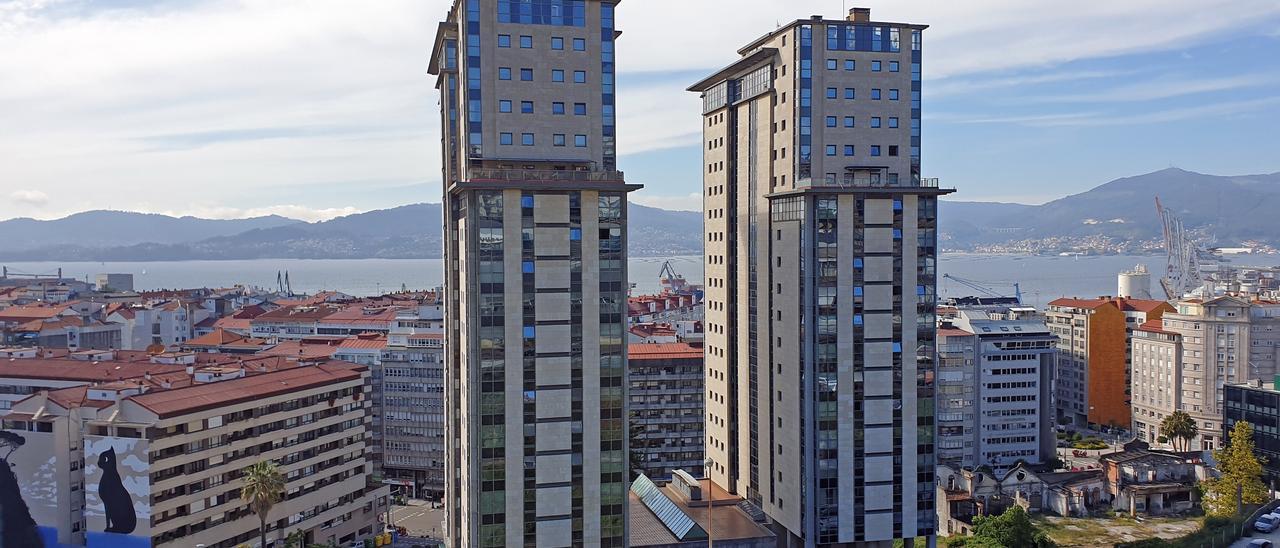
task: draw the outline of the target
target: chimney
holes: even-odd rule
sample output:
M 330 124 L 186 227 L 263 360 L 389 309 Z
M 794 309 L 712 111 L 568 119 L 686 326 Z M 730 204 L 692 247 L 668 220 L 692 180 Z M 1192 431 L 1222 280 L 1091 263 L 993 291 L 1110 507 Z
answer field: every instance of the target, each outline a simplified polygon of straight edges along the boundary
M 870 8 L 859 7 L 855 7 L 850 9 L 847 16 L 847 20 L 851 22 L 858 22 L 865 23 L 870 21 Z

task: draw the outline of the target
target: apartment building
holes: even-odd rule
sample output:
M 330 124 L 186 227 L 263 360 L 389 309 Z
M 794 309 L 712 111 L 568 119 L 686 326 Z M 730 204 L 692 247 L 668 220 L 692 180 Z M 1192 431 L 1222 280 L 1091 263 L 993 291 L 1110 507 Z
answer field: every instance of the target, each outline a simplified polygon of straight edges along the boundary
M 1009 313 L 1001 307 L 960 307 L 938 332 L 939 353 L 937 414 L 938 462 L 963 467 L 988 466 L 1000 474 L 1021 461 L 1040 463 L 1054 456 L 1052 376 L 1056 353 L 1056 339 L 1040 319 L 1006 319 Z
M 1254 379 L 1244 383 L 1228 384 L 1223 387 L 1223 414 L 1221 420 L 1221 430 L 1215 434 L 1225 443 L 1229 440 L 1229 435 L 1236 421 L 1247 421 L 1254 427 L 1254 454 L 1261 460 L 1267 483 L 1272 486 L 1280 485 L 1280 384 L 1274 376 L 1270 379 Z
M 374 398 L 375 406 L 374 429 L 380 436 L 377 456 L 384 479 L 409 486 L 412 493 L 421 498 L 442 499 L 445 491 L 445 432 L 443 308 L 437 301 L 399 312 L 388 336 L 379 367 L 375 368 Z
M 1148 321 L 1156 320 L 1175 309 L 1165 301 L 1107 297 L 1092 299 L 1062 298 L 1050 302 L 1044 316 L 1050 332 L 1058 338 L 1055 389 L 1057 420 L 1084 427 L 1088 425 L 1127 428 L 1131 425 L 1131 371 L 1130 340 L 1134 330 Z
M 666 343 L 634 343 L 629 345 L 628 358 L 630 393 L 630 433 L 633 471 L 659 481 L 671 480 L 674 469 L 679 469 L 700 477 L 704 462 L 704 350 L 702 346 L 681 342 Z
M 785 22 L 738 50 L 736 61 L 688 88 L 703 99 L 707 397 L 707 456 L 714 462 L 707 473 L 715 484 L 763 508 L 783 545 L 889 545 L 895 540 L 934 536 L 934 402 L 937 196 L 951 192 L 920 174 L 920 86 L 923 25 L 873 21 L 867 8 L 854 8 L 845 19 L 811 18 Z
M 617 167 L 615 42 L 618 37 L 614 0 L 546 0 L 535 2 L 456 0 L 438 30 L 429 68 L 440 91 L 446 276 L 446 393 L 448 416 L 448 537 L 452 546 L 622 546 L 626 542 L 627 500 L 626 263 L 627 193 L 640 187 L 626 184 Z
M 6 362 L 1 373 L 7 379 L 37 379 L 42 375 L 79 377 L 50 379 L 58 385 L 21 399 L 3 418 L 4 438 L 12 450 L 1 473 L 10 473 L 35 524 L 34 533 L 48 546 L 197 546 L 229 548 L 257 540 L 259 519 L 238 496 L 245 467 L 266 459 L 275 460 L 287 479 L 286 495 L 272 510 L 268 538 L 277 542 L 297 530 L 314 543 L 352 542 L 378 532 L 378 516 L 386 510 L 387 487 L 371 487 L 364 449 L 367 436 L 367 368 L 337 362 L 301 367 L 276 360 L 216 366 L 149 363 L 92 364 L 33 358 Z
M 1210 299 L 1184 299 L 1176 303 L 1176 311 L 1167 313 L 1159 320 L 1149 321 L 1135 330 L 1132 340 L 1133 382 L 1133 429 L 1137 438 L 1159 446 L 1161 422 L 1172 412 L 1180 410 L 1189 414 L 1196 422 L 1200 434 L 1190 444 L 1188 450 L 1209 450 L 1220 448 L 1225 442 L 1222 428 L 1224 385 L 1273 378 L 1278 371 L 1275 353 L 1275 342 L 1280 333 L 1280 304 L 1251 302 L 1237 297 L 1224 296 Z

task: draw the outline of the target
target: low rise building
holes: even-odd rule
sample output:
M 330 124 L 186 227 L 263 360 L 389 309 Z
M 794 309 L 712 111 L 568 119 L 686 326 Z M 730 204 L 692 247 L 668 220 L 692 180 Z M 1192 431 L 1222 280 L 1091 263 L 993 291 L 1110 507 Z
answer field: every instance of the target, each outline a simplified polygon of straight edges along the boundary
M 1124 450 L 1099 456 L 1106 484 L 1106 493 L 1114 510 L 1128 512 L 1131 516 L 1172 514 L 1188 511 L 1198 505 L 1197 482 L 1204 474 L 1198 452 L 1179 453 L 1151 450 L 1145 442 L 1135 440 L 1125 445 Z
M 699 480 L 681 470 L 676 470 L 671 481 L 659 484 L 642 474 L 632 482 L 628 497 L 629 528 L 626 547 L 669 548 L 714 546 L 736 548 L 774 548 L 779 545 L 775 536 L 764 523 L 765 515 L 757 510 L 755 515 L 748 514 L 740 505 L 742 498 L 724 491 L 707 479 Z
M 1154 445 L 1168 446 L 1169 440 L 1161 441 L 1160 424 L 1173 411 L 1185 411 L 1197 423 L 1198 435 L 1189 442 L 1188 450 L 1212 450 L 1223 445 L 1221 418 L 1223 414 L 1224 386 L 1256 379 L 1271 379 L 1278 373 L 1275 350 L 1276 337 L 1280 335 L 1280 317 L 1276 317 L 1277 304 L 1252 302 L 1236 297 L 1223 296 L 1206 300 L 1196 298 L 1177 301 L 1175 312 L 1166 313 L 1160 320 L 1147 322 L 1134 331 L 1132 342 L 1134 431 L 1137 438 Z
M 681 469 L 696 475 L 702 475 L 705 437 L 704 424 L 704 362 L 702 345 L 674 343 L 645 343 L 628 345 L 628 357 L 632 470 L 660 481 L 670 479 L 674 470 Z
M 1055 384 L 1055 394 L 1058 420 L 1079 426 L 1099 426 L 1129 428 L 1132 422 L 1130 383 L 1131 370 L 1130 341 L 1132 332 L 1146 322 L 1159 319 L 1174 308 L 1165 301 L 1106 297 L 1093 299 L 1062 298 L 1050 302 L 1044 318 L 1052 334 L 1058 337 L 1058 345 Z
M 1221 419 L 1222 431 L 1218 433 L 1225 442 L 1229 441 L 1229 434 L 1237 421 L 1244 421 L 1253 425 L 1254 453 L 1261 461 L 1268 484 L 1274 487 L 1280 484 L 1280 388 L 1280 376 L 1267 381 L 1255 379 L 1245 383 L 1229 384 L 1224 387 L 1223 415 Z
M 943 464 L 937 466 L 939 536 L 966 535 L 971 534 L 974 517 L 999 515 L 1012 506 L 1019 505 L 1030 513 L 1044 512 L 1064 516 L 1087 516 L 1090 512 L 1107 508 L 1109 500 L 1104 489 L 1103 472 L 1096 470 L 1061 472 L 1046 472 L 1030 465 L 1020 463 L 1001 474 L 994 473 L 989 467 L 969 468 Z
M 970 467 L 989 466 L 999 474 L 1020 462 L 1040 463 L 1054 456 L 1052 376 L 1055 353 L 1055 338 L 1040 319 L 1018 319 L 1002 306 L 957 307 L 952 319 L 945 321 L 938 331 L 939 359 L 936 381 L 938 389 L 937 434 L 938 462 Z
M 34 531 L 5 530 L 5 535 L 31 534 L 48 546 L 188 546 L 231 547 L 256 541 L 259 519 L 238 496 L 245 467 L 264 460 L 275 461 L 286 478 L 286 493 L 273 511 L 267 538 L 278 542 L 292 532 L 301 532 L 308 543 L 345 543 L 365 538 L 381 529 L 377 519 L 386 509 L 388 490 L 371 485 L 364 450 L 367 439 L 367 368 L 339 361 L 302 367 L 282 360 L 243 360 L 236 364 L 204 365 L 184 356 L 170 360 L 75 363 L 73 359 L 22 358 L 0 364 L 0 385 L 18 380 L 51 385 L 16 402 L 5 416 L 3 438 L 11 451 L 0 474 L 9 474 L 19 493 L 4 494 L 5 504 L 22 503 L 34 520 Z

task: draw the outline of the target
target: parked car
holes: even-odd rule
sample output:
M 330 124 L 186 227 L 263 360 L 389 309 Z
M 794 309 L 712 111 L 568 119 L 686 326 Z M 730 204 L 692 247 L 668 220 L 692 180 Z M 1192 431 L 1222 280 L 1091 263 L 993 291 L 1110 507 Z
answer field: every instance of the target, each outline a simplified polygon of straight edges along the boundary
M 1280 525 L 1280 517 L 1269 514 L 1260 517 L 1253 525 L 1254 529 L 1257 531 L 1265 533 L 1269 533 L 1276 530 L 1277 525 Z
M 1249 548 L 1273 548 L 1273 542 L 1267 539 L 1252 539 L 1248 545 Z

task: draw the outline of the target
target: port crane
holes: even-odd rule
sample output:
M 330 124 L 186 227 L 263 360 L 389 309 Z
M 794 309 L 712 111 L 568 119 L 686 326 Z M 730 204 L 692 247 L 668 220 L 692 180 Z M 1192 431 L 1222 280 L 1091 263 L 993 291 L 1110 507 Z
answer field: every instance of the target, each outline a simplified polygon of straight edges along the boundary
M 1009 298 L 1009 296 L 996 291 L 988 286 L 989 282 L 983 282 L 962 278 L 948 274 L 944 274 L 943 278 L 955 281 L 955 282 L 980 292 L 990 297 L 1001 298 Z M 1013 297 L 1017 304 L 1022 304 L 1023 300 L 1020 284 L 1016 282 L 1011 283 L 1014 293 Z

